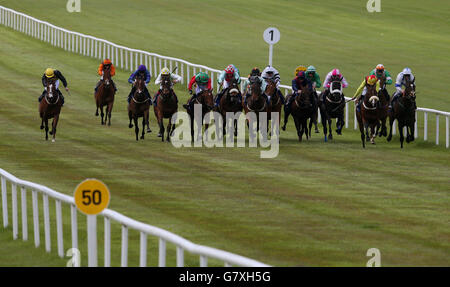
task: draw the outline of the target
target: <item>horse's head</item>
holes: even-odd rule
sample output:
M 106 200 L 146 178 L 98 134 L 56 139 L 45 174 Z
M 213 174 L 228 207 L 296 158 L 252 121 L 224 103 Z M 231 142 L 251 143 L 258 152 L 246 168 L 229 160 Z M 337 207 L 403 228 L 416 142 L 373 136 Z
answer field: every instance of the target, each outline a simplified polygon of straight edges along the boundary
M 142 74 L 138 74 L 135 80 L 136 93 L 140 94 L 144 92 L 145 84 L 145 78 Z
M 334 101 L 337 102 L 341 100 L 343 92 L 342 91 L 342 84 L 340 80 L 335 80 L 331 82 L 329 90 L 329 96 L 333 102 Z
M 261 88 L 262 82 L 259 76 L 251 76 L 249 79 L 251 95 L 254 96 L 259 97 L 262 93 Z
M 272 79 L 270 78 L 266 80 L 267 85 L 266 88 L 265 92 L 267 95 L 271 95 L 271 96 L 275 94 L 276 90 L 276 82 Z
M 171 82 L 170 75 L 162 75 L 161 77 L 161 81 L 162 95 L 169 95 L 171 90 Z
M 205 89 L 201 91 L 197 97 L 198 101 L 202 104 L 204 111 L 208 112 L 214 109 L 214 100 L 212 92 L 210 89 Z
M 111 64 L 105 64 L 103 70 L 103 80 L 106 86 L 109 86 L 111 81 Z
M 52 103 L 56 102 L 56 101 L 58 97 L 58 93 L 56 87 L 56 83 L 55 85 L 56 80 L 50 80 L 47 84 L 45 88 L 46 93 L 48 102 Z
M 234 80 L 233 80 L 227 91 L 227 92 L 226 96 L 229 102 L 233 103 L 237 102 L 238 95 L 240 94 L 239 87 L 236 81 Z
M 406 78 L 405 89 L 403 92 L 402 97 L 409 102 L 411 102 L 415 101 L 416 97 L 415 91 L 415 87 L 412 83 L 408 74 L 408 78 Z

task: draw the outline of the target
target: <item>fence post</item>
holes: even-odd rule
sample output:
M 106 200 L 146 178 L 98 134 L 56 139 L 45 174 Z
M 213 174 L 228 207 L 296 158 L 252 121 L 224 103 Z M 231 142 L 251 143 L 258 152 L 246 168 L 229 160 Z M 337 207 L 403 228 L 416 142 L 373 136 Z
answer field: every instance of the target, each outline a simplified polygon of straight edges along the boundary
M 200 267 L 207 267 L 207 257 L 203 255 L 200 255 Z
M 345 104 L 345 128 L 348 128 L 349 126 L 348 122 L 349 120 L 349 105 L 347 101 Z
M 427 117 L 428 113 L 426 112 L 424 112 L 424 141 L 427 141 L 427 134 L 428 130 L 427 126 L 428 122 L 427 118 L 429 117 Z
M 5 229 L 8 225 L 8 218 L 7 199 L 7 193 L 6 178 L 2 177 L 1 178 L 2 199 L 2 204 L 3 222 L 3 226 Z
M 39 215 L 38 202 L 38 198 L 37 191 L 33 190 L 32 191 L 32 197 L 33 215 L 33 219 L 34 235 L 35 247 L 37 247 L 40 245 L 39 222 Z
M 449 116 L 446 116 L 446 148 L 449 148 L 450 143 L 449 142 Z
M 97 249 L 97 215 L 87 215 L 87 226 L 88 248 L 88 266 L 91 267 L 97 267 L 98 263 L 97 256 L 98 256 Z
M 72 244 L 72 248 L 74 248 L 78 249 L 78 235 L 77 216 L 77 209 L 75 205 L 71 204 L 71 226 Z
M 166 243 L 161 237 L 159 240 L 159 256 L 158 263 L 159 267 L 165 267 L 166 263 Z
M 140 267 L 146 267 L 147 261 L 147 235 L 143 232 L 141 232 L 140 235 Z
M 57 241 L 58 253 L 59 257 L 63 258 L 64 256 L 63 234 L 63 223 L 62 218 L 61 201 L 59 200 L 55 200 L 56 213 Z
M 439 145 L 439 114 L 436 114 L 436 145 Z
M 111 234 L 110 219 L 106 217 L 104 217 L 104 267 L 110 267 L 111 263 L 111 238 Z
M 15 241 L 18 237 L 18 215 L 17 196 L 17 185 L 14 183 L 12 183 L 12 216 L 13 234 L 13 238 Z
M 418 138 L 418 126 L 417 119 L 418 119 L 417 117 L 418 113 L 417 115 L 417 110 L 415 111 L 415 115 L 414 130 L 414 138 Z
M 27 241 L 28 239 L 27 217 L 27 208 L 26 195 L 26 191 L 25 187 L 21 187 L 21 203 L 22 221 L 22 233 L 23 241 Z
M 184 251 L 182 247 L 178 246 L 177 245 L 176 252 L 176 259 L 177 257 L 176 261 L 177 267 L 183 267 L 184 265 Z
M 127 226 L 123 225 L 122 226 L 122 231 L 121 258 L 121 267 L 127 267 L 128 259 L 128 230 Z
M 49 207 L 48 195 L 47 194 L 43 194 L 44 222 L 45 244 L 45 248 L 47 252 L 50 252 L 51 251 L 51 247 L 50 228 Z

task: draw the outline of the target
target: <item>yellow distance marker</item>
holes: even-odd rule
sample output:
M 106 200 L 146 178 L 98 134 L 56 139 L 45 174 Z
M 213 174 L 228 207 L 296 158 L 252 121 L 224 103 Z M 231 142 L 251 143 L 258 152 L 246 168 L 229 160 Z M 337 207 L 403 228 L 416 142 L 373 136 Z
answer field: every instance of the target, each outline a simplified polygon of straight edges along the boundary
M 75 203 L 78 209 L 85 214 L 90 215 L 95 215 L 101 213 L 104 209 L 108 207 L 110 200 L 110 192 L 108 188 L 102 181 L 95 179 L 86 179 L 77 186 L 75 190 L 74 195 Z

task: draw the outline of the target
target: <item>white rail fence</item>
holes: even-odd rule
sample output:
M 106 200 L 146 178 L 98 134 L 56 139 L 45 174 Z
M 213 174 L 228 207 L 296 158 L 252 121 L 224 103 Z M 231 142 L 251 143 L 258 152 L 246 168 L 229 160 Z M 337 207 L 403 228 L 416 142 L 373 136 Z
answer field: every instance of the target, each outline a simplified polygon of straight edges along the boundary
M 7 183 L 11 183 L 11 205 L 13 240 L 19 239 L 19 214 L 18 189 L 22 197 L 20 201 L 21 215 L 22 237 L 24 241 L 28 241 L 28 212 L 27 195 L 32 197 L 32 205 L 34 241 L 36 247 L 40 247 L 40 229 L 41 219 L 39 215 L 38 197 L 42 195 L 45 247 L 46 252 L 51 252 L 50 214 L 49 199 L 54 200 L 56 209 L 56 230 L 58 255 L 62 258 L 64 257 L 63 223 L 62 208 L 63 204 L 70 206 L 71 248 L 81 249 L 78 243 L 78 227 L 77 216 L 78 212 L 73 197 L 55 191 L 42 185 L 20 179 L 0 168 L 3 228 L 9 227 L 9 217 Z M 252 259 L 213 248 L 195 244 L 177 235 L 163 229 L 134 220 L 110 209 L 106 209 L 100 214 L 104 219 L 104 267 L 111 267 L 111 220 L 122 225 L 121 244 L 121 267 L 128 267 L 128 229 L 134 229 L 140 233 L 140 252 L 139 265 L 144 268 L 147 264 L 147 236 L 154 236 L 159 238 L 159 252 L 158 263 L 160 267 L 166 266 L 166 242 L 176 245 L 176 267 L 184 266 L 184 251 L 198 255 L 200 267 L 207 267 L 209 258 L 213 258 L 224 262 L 225 266 L 235 265 L 248 267 L 252 266 L 263 267 L 267 265 Z M 94 267 L 98 265 L 97 258 L 97 246 L 96 235 L 94 241 L 88 240 L 88 265 Z
M 115 44 L 106 40 L 68 30 L 37 19 L 27 15 L 2 6 L 0 6 L 0 23 L 6 26 L 65 50 L 91 57 L 100 59 L 109 58 L 114 62 L 117 67 L 127 70 L 134 71 L 141 64 L 145 64 L 149 69 L 153 75 L 157 75 L 163 67 L 167 67 L 171 70 L 177 66 L 178 72 L 182 77 L 182 83 L 188 85 L 190 78 L 198 72 L 206 72 L 211 78 L 212 85 L 219 91 L 219 86 L 215 82 L 221 71 L 202 65 L 194 64 L 181 59 L 164 56 L 158 54 L 130 48 Z M 445 140 L 446 148 L 450 147 L 449 136 L 449 121 L 450 113 L 432 109 L 422 108 L 418 108 L 416 112 L 423 112 L 424 116 L 423 127 L 424 125 L 423 140 L 428 141 L 428 114 L 434 114 L 436 121 L 436 144 L 439 145 L 439 124 L 440 116 L 445 117 Z M 348 128 L 349 124 L 349 102 L 345 107 L 345 127 Z M 291 87 L 286 85 L 280 85 L 286 94 L 291 92 Z M 415 133 L 415 137 L 418 138 L 419 132 L 416 120 Z M 354 117 L 354 129 L 357 129 L 357 121 Z M 392 133 L 396 134 L 395 124 Z M 242 80 L 247 80 L 243 76 Z M 243 81 L 240 88 L 242 89 Z

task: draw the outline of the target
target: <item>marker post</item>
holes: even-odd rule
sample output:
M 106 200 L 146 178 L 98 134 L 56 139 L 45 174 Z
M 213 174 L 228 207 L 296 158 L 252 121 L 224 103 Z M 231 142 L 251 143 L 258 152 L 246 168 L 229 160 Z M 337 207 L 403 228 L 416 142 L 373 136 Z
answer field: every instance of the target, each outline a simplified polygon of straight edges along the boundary
M 87 226 L 88 248 L 88 267 L 98 267 L 97 236 L 97 214 L 101 213 L 109 205 L 110 199 L 110 193 L 108 187 L 102 182 L 96 179 L 87 179 L 80 183 L 76 188 L 74 194 L 75 203 L 79 211 L 87 215 Z
M 277 43 L 280 39 L 280 33 L 278 29 L 273 27 L 268 27 L 263 33 L 263 38 L 269 45 L 269 65 L 272 66 L 273 52 L 273 45 Z

